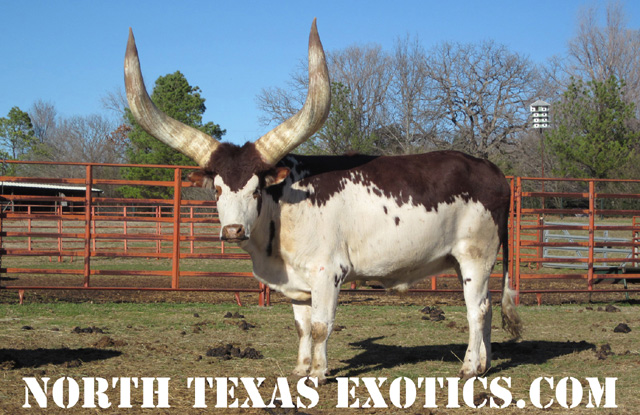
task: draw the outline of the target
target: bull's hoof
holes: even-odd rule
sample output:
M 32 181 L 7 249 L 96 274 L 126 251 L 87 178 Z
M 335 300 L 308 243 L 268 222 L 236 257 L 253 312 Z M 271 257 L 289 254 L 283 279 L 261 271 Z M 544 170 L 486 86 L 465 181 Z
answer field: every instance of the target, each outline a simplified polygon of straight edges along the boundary
M 479 374 L 484 372 L 480 372 L 478 367 L 476 370 L 473 370 L 463 367 L 460 371 L 458 375 L 462 380 L 467 380 L 471 378 L 479 376 Z
M 293 370 L 292 375 L 294 377 L 300 378 L 308 376 L 309 370 L 309 368 L 307 367 L 297 367 Z

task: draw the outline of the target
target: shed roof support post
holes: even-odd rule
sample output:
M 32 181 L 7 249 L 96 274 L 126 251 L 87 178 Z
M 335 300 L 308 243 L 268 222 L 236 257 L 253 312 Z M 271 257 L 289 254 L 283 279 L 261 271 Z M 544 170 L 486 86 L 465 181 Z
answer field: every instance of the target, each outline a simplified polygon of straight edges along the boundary
M 85 288 L 90 286 L 90 278 L 91 268 L 90 264 L 91 250 L 91 234 L 92 212 L 92 192 L 92 167 L 90 164 L 86 166 L 86 171 L 85 182 L 86 186 L 84 207 L 85 211 L 85 223 L 84 246 L 84 270 L 83 275 L 84 279 L 83 284 Z
M 179 267 L 180 251 L 180 228 L 181 220 L 180 222 L 181 200 L 181 183 L 182 177 L 180 168 L 176 168 L 174 171 L 174 186 L 173 227 L 173 232 L 172 265 L 172 276 L 171 289 L 179 289 L 179 277 L 180 271 Z

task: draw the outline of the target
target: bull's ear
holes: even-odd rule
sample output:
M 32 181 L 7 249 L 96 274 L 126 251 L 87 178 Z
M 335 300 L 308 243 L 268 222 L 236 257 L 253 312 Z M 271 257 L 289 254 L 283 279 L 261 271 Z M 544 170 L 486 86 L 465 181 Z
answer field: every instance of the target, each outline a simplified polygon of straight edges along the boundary
M 197 170 L 190 173 L 187 178 L 197 187 L 208 188 L 213 188 L 213 176 L 203 170 Z
M 266 187 L 276 185 L 280 183 L 286 179 L 290 172 L 290 169 L 286 167 L 278 167 L 271 171 L 265 176 L 265 183 Z

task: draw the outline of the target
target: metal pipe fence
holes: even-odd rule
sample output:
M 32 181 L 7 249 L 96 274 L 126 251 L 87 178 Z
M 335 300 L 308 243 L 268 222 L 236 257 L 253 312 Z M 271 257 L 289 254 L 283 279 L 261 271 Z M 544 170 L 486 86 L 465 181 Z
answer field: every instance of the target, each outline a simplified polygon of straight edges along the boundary
M 536 294 L 539 305 L 544 293 L 568 292 L 588 294 L 614 292 L 637 293 L 640 289 L 628 288 L 627 281 L 632 282 L 640 281 L 640 272 L 638 256 L 639 241 L 637 236 L 640 231 L 639 222 L 636 218 L 640 213 L 640 180 L 559 179 L 517 178 L 514 196 L 516 201 L 515 222 L 515 260 L 513 264 L 514 285 L 519 296 L 528 293 Z M 580 283 L 570 289 L 533 288 L 529 281 L 575 280 Z M 544 235 L 551 231 L 567 232 L 575 237 L 562 240 L 545 240 Z M 625 288 L 601 288 L 597 285 L 605 280 L 624 281 Z M 547 183 L 547 187 L 561 188 L 556 191 L 538 191 L 534 188 L 542 183 Z M 572 251 L 578 250 L 584 254 L 570 257 L 551 253 Z M 535 264 L 536 272 L 524 272 L 530 264 Z M 532 218 L 540 218 L 537 224 L 526 223 Z M 613 192 L 617 188 L 625 188 L 626 192 Z M 536 238 L 531 238 L 531 232 L 538 233 Z M 565 199 L 572 201 L 565 207 Z
M 234 245 L 227 245 L 219 239 L 219 223 L 214 201 L 193 200 L 181 197 L 191 187 L 191 183 L 182 180 L 183 172 L 194 168 L 186 166 L 150 166 L 159 169 L 173 170 L 173 181 L 145 181 L 102 179 L 93 177 L 94 168 L 106 165 L 71 163 L 85 168 L 85 178 L 0 177 L 7 187 L 12 183 L 28 183 L 36 187 L 43 184 L 60 183 L 67 185 L 84 185 L 84 196 L 7 194 L 3 190 L 2 200 L 3 208 L 0 217 L 0 257 L 2 261 L 0 272 L 6 282 L 1 281 L 0 289 L 17 290 L 21 300 L 27 289 L 87 290 L 227 291 L 235 293 L 236 301 L 240 302 L 239 292 L 257 292 L 259 304 L 266 304 L 268 300 L 267 288 L 253 279 L 251 273 L 246 271 L 224 270 L 214 266 L 209 270 L 183 261 L 195 260 L 214 265 L 222 260 L 249 260 L 248 255 L 243 253 Z M 95 189 L 101 185 L 116 186 L 149 185 L 172 188 L 175 197 L 171 199 L 142 199 L 95 196 Z M 94 263 L 99 257 L 119 260 L 107 265 Z M 163 260 L 169 264 L 146 266 L 152 260 Z M 242 284 L 225 281 L 232 279 L 244 280 Z M 108 165 L 118 169 L 129 165 Z M 82 264 L 74 264 L 75 260 L 82 258 Z M 55 259 L 61 265 L 51 266 Z M 124 260 L 138 260 L 132 264 Z M 216 284 L 205 282 L 215 279 Z M 104 277 L 127 277 L 113 279 Z
M 21 300 L 25 290 L 39 289 L 66 290 L 215 291 L 234 293 L 239 304 L 241 292 L 257 293 L 260 306 L 270 304 L 269 289 L 252 278 L 249 256 L 233 244 L 226 244 L 219 239 L 219 222 L 214 200 L 203 200 L 183 177 L 193 166 L 152 166 L 67 163 L 84 172 L 84 177 L 70 177 L 0 176 L 3 186 L 13 183 L 40 185 L 61 184 L 80 187 L 82 195 L 48 194 L 11 194 L 2 189 L 0 223 L 0 290 L 16 290 Z M 638 293 L 640 289 L 630 288 L 626 283 L 640 281 L 640 180 L 543 179 L 542 178 L 510 178 L 512 192 L 510 221 L 509 269 L 518 302 L 523 295 L 535 295 L 539 305 L 544 295 L 556 293 Z M 104 167 L 115 169 L 138 167 L 173 171 L 173 179 L 136 181 L 98 177 Z M 445 293 L 462 292 L 458 285 L 452 289 L 450 284 L 458 275 L 450 273 L 431 277 L 409 292 L 420 293 Z M 172 199 L 150 199 L 123 197 L 117 190 L 123 186 L 151 186 L 173 189 Z M 352 284 L 343 288 L 344 292 L 373 294 L 385 291 Z M 502 275 L 499 268 L 491 275 L 492 291 L 499 292 Z M 550 232 L 567 232 L 575 238 L 550 240 Z M 16 162 L 27 169 L 32 166 L 46 167 L 52 163 Z M 624 287 L 600 285 L 605 280 L 624 281 Z M 562 252 L 580 252 L 568 259 Z M 102 188 L 110 188 L 109 195 L 97 192 Z

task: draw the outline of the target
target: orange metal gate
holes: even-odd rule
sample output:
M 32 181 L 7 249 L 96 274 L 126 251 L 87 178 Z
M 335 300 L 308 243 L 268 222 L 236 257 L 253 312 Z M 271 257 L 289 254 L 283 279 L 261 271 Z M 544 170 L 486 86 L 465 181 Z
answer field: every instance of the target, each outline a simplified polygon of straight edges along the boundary
M 542 294 L 558 292 L 582 292 L 591 294 L 609 292 L 640 292 L 626 286 L 627 281 L 640 281 L 639 258 L 638 260 L 640 224 L 637 217 L 640 213 L 640 180 L 556 179 L 516 178 L 514 198 L 516 202 L 514 243 L 515 249 L 513 268 L 515 288 L 519 295 L 530 293 L 536 294 L 540 303 Z M 523 288 L 524 281 L 567 280 L 583 281 L 583 285 L 569 289 L 537 288 Z M 625 288 L 600 288 L 595 285 L 605 280 L 625 280 Z M 585 254 L 571 257 L 550 255 L 543 252 L 552 250 L 581 252 Z M 562 231 L 566 240 L 554 241 L 549 239 L 550 231 Z M 560 188 L 556 191 L 538 191 L 534 189 L 543 183 L 548 187 Z M 535 264 L 535 272 L 524 272 L 529 264 Z M 566 199 L 572 200 L 571 206 L 563 206 Z M 552 234 L 560 239 L 564 237 L 560 234 Z M 615 192 L 620 188 L 627 192 Z M 608 237 L 614 233 L 617 237 Z

